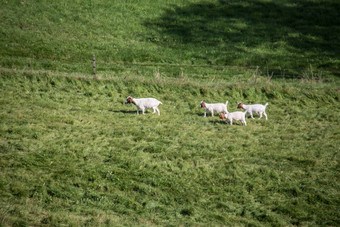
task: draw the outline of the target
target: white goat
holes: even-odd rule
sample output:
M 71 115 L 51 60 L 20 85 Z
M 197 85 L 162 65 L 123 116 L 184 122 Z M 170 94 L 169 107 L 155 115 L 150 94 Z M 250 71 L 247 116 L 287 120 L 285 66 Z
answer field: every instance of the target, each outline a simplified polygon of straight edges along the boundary
M 219 116 L 221 120 L 225 120 L 223 119 L 229 120 L 230 124 L 231 125 L 232 125 L 232 121 L 234 120 L 241 121 L 242 125 L 247 125 L 245 119 L 245 114 L 246 112 L 237 111 L 235 112 L 228 113 L 226 114 L 220 113 Z
M 158 108 L 159 104 L 163 104 L 160 101 L 154 98 L 133 98 L 130 96 L 126 98 L 125 104 L 129 104 L 131 103 L 137 106 L 137 113 L 139 116 L 139 109 L 141 109 L 143 114 L 145 113 L 145 109 L 153 109 L 153 113 L 158 112 L 158 115 L 160 115 L 160 112 Z
M 268 103 L 264 104 L 266 105 L 258 104 L 247 105 L 240 103 L 239 103 L 237 107 L 243 109 L 250 114 L 251 118 L 254 119 L 253 114 L 254 113 L 259 114 L 259 119 L 263 118 L 262 117 L 262 113 L 264 115 L 266 120 L 267 120 L 267 114 L 265 112 L 266 106 L 267 108 Z
M 206 113 L 209 112 L 211 112 L 211 115 L 214 116 L 214 112 L 227 114 L 228 113 L 227 108 L 228 102 L 227 100 L 225 104 L 221 103 L 211 103 L 213 104 L 206 103 L 203 101 L 201 101 L 200 106 L 201 108 L 205 108 L 204 117 L 206 117 Z

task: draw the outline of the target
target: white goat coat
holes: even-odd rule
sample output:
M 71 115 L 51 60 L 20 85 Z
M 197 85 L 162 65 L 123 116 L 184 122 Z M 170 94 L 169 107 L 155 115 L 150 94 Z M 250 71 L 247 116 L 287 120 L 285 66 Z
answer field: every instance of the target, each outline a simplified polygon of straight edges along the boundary
M 145 114 L 145 109 L 153 109 L 153 113 L 155 113 L 157 110 L 158 115 L 160 115 L 160 112 L 158 108 L 159 105 L 163 103 L 154 98 L 132 98 L 132 99 L 137 107 L 137 114 L 139 114 L 139 109 L 141 109 L 143 114 Z
M 212 116 L 214 116 L 214 112 L 218 113 L 222 113 L 226 114 L 228 113 L 227 108 L 228 102 L 227 100 L 225 104 L 223 103 L 205 103 L 205 108 L 204 117 L 206 117 L 207 112 L 210 112 Z M 201 106 L 203 102 L 202 100 L 201 104 Z
M 230 124 L 232 125 L 233 120 L 240 121 L 241 121 L 242 125 L 247 125 L 245 119 L 245 113 L 247 112 L 237 111 L 235 112 L 227 113 L 226 115 L 226 119 L 229 120 Z
M 266 120 L 268 119 L 267 116 L 267 114 L 265 112 L 266 106 L 267 108 L 268 103 L 264 104 L 266 105 L 259 104 L 255 104 L 249 105 L 241 104 L 243 105 L 243 109 L 247 112 L 248 112 L 252 119 L 254 119 L 253 114 L 253 113 L 258 114 L 259 114 L 259 119 L 263 118 L 262 117 L 262 113 L 264 115 Z

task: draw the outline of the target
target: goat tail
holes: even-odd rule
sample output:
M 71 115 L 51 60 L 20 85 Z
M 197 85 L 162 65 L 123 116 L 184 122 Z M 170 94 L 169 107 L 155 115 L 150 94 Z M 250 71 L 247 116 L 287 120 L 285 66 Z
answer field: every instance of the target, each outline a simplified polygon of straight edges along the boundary
M 226 101 L 225 105 L 228 105 L 228 101 Z
M 263 105 L 266 107 L 269 103 L 268 102 L 264 104 L 266 105 Z

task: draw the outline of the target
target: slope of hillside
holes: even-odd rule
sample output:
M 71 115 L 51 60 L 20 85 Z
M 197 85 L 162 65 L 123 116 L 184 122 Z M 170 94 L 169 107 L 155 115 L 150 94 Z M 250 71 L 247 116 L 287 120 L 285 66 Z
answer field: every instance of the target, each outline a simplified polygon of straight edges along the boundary
M 43 0 L 2 0 L 0 11 L 0 226 L 119 226 L 136 225 L 147 226 L 172 225 L 289 226 L 293 225 L 316 226 L 339 226 L 339 219 L 339 168 L 340 44 L 340 2 L 336 0 L 249 0 L 245 1 L 223 0 L 166 0 L 117 0 L 113 1 L 101 0 Z M 203 117 L 204 110 L 198 107 L 201 100 L 208 102 L 229 102 L 228 111 L 236 111 L 237 102 L 252 103 L 269 103 L 267 109 L 268 121 L 248 118 L 246 128 L 237 123 L 231 126 L 215 117 Z M 146 115 L 136 115 L 136 106 L 123 104 L 128 95 L 135 97 L 154 97 L 162 101 L 160 117 L 147 111 Z M 92 75 L 92 55 L 96 57 L 97 80 Z
M 216 87 L 180 80 L 155 79 L 151 81 L 143 77 L 103 80 L 82 79 L 29 71 L 2 71 L 0 78 L 1 123 L 0 128 L 0 203 L 1 223 L 5 225 L 144 225 L 220 224 L 227 225 L 337 225 L 339 221 L 339 145 L 339 97 L 338 84 L 318 83 L 311 81 L 280 82 L 263 80 L 255 85 L 247 83 L 227 84 Z M 239 123 L 231 126 L 220 121 L 217 116 L 204 118 L 202 109 L 198 107 L 201 100 L 209 102 L 224 102 L 229 99 L 229 111 L 236 111 L 237 102 L 270 102 L 267 110 L 269 121 L 247 119 L 248 126 L 242 127 Z M 164 103 L 160 106 L 161 116 L 153 115 L 150 110 L 144 115 L 136 116 L 136 107 L 123 104 L 128 94 L 137 97 L 155 97 Z
M 192 69 L 186 65 L 222 65 L 243 67 L 253 69 L 256 65 L 277 75 L 303 76 L 311 71 L 318 76 L 339 76 L 339 59 L 340 51 L 339 42 L 339 1 L 333 0 L 321 1 L 306 0 L 296 1 L 266 1 L 260 0 L 238 1 L 205 1 L 199 0 L 183 1 L 179 0 L 165 1 L 134 1 L 118 0 L 113 2 L 101 0 L 87 1 L 55 1 L 15 0 L 13 1 L 4 1 L 0 10 L 0 32 L 0 65 L 4 67 L 43 69 L 50 69 L 62 71 L 90 72 L 92 55 L 95 54 L 99 63 L 98 70 L 120 73 L 128 70 L 141 72 L 145 67 L 132 65 L 130 63 L 146 63 L 157 64 L 161 71 L 170 74 L 172 69 L 158 64 L 179 64 L 188 74 Z M 204 68 L 201 75 L 212 73 L 210 69 Z M 154 71 L 157 66 L 144 72 Z M 192 71 L 192 75 L 198 74 Z

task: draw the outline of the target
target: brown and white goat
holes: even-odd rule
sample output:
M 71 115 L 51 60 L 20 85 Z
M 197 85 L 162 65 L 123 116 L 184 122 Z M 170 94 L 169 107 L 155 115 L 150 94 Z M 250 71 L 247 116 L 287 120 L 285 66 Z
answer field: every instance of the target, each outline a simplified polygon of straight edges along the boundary
M 143 114 L 145 114 L 145 109 L 153 109 L 153 113 L 158 112 L 158 115 L 160 115 L 160 110 L 159 112 L 158 106 L 163 103 L 154 98 L 133 98 L 130 96 L 126 98 L 125 104 L 129 104 L 131 103 L 137 106 L 137 113 L 139 116 L 139 109 L 141 109 Z
M 234 120 L 241 121 L 242 125 L 247 125 L 245 119 L 245 114 L 246 112 L 245 112 L 238 111 L 229 113 L 225 114 L 221 113 L 220 112 L 219 117 L 222 121 L 223 120 L 225 119 L 226 121 L 229 120 L 231 126 L 233 121 Z
M 201 101 L 200 106 L 201 108 L 205 108 L 204 117 L 206 117 L 206 113 L 209 112 L 210 112 L 212 116 L 214 116 L 214 112 L 227 114 L 228 113 L 227 108 L 228 102 L 227 100 L 225 104 L 223 103 L 206 103 L 203 101 Z
M 267 102 L 265 105 L 259 104 L 246 105 L 242 103 L 238 103 L 238 104 L 237 108 L 245 110 L 247 112 L 248 112 L 252 119 L 254 119 L 253 114 L 254 113 L 259 114 L 259 119 L 263 118 L 262 117 L 262 113 L 264 115 L 266 120 L 268 119 L 266 114 L 265 111 L 268 104 Z

